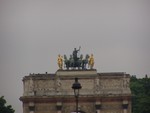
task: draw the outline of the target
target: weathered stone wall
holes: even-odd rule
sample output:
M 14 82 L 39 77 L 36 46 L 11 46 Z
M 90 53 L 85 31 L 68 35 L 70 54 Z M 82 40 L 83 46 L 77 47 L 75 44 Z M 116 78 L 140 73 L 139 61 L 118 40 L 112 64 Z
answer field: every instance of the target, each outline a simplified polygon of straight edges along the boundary
M 82 88 L 80 91 L 79 107 L 78 109 L 87 113 L 95 112 L 100 113 L 131 113 L 131 92 L 129 87 L 130 81 L 130 76 L 129 74 L 121 73 L 97 73 L 96 70 L 79 71 L 75 70 L 65 71 L 61 70 L 63 71 L 58 70 L 55 74 L 32 74 L 23 78 L 24 88 L 23 96 L 19 99 L 24 102 L 23 103 L 23 112 L 25 113 L 29 113 L 33 108 L 35 113 L 70 113 L 74 111 L 75 111 L 75 102 L 73 89 L 71 88 L 73 83 L 75 82 L 73 78 L 78 77 L 79 81 L 81 84 Z M 57 107 L 57 103 L 61 103 L 61 108 Z M 33 107 L 29 107 L 31 103 L 34 103 Z M 95 107 L 98 106 L 100 107 Z
M 29 79 L 24 80 L 24 94 L 22 95 L 26 96 L 41 95 L 41 96 L 46 95 L 54 95 L 55 91 L 55 82 L 54 80 L 46 79 L 41 80 L 43 79 L 38 79 L 37 81 L 36 77 L 30 76 L 32 77 L 27 78 Z
M 127 94 L 131 94 L 130 87 L 129 89 L 130 76 L 128 74 L 122 73 L 115 73 L 117 74 L 113 73 L 115 74 L 112 73 L 112 76 L 110 73 L 110 75 L 106 73 L 104 74 L 105 73 L 101 74 L 100 73 L 99 80 L 97 77 L 96 82 L 97 80 L 96 85 L 95 87 L 97 92 L 95 93 L 104 95 L 109 94 L 118 95 Z

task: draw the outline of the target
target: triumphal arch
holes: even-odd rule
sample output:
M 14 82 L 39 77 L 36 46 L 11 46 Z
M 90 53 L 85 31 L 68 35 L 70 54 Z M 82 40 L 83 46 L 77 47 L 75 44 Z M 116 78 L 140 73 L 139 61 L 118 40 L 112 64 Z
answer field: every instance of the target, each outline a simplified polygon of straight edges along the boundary
M 94 66 L 94 58 L 93 54 L 89 55 L 85 55 L 85 59 L 82 54 L 79 57 L 78 53 L 81 49 L 74 49 L 73 53 L 71 54 L 69 59 L 67 59 L 67 55 L 62 56 L 58 54 L 58 65 L 59 69 L 54 73 L 33 74 L 26 75 L 23 79 L 23 85 L 24 89 L 23 94 L 20 98 L 23 104 L 23 113 L 76 113 L 76 101 L 72 87 L 72 85 L 74 82 L 75 78 L 78 78 L 78 82 L 81 84 L 82 88 L 80 89 L 78 101 L 78 108 L 77 108 L 79 113 L 131 113 L 131 91 L 129 86 L 130 82 L 130 75 L 123 72 L 103 73 L 98 73 Z

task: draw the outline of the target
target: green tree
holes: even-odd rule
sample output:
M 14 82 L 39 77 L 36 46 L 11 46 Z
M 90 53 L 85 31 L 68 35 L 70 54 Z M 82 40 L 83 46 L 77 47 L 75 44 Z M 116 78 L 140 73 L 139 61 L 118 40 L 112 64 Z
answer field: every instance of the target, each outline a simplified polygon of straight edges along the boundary
M 149 108 L 150 104 L 150 78 L 146 77 L 148 76 L 146 74 L 145 78 L 141 78 L 137 79 L 136 76 L 132 76 L 130 80 L 130 86 L 133 97 L 132 95 L 132 113 L 150 113 L 150 106 Z
M 3 96 L 1 97 L 0 98 L 0 113 L 14 113 L 16 111 L 14 110 L 13 109 L 11 105 L 6 105 L 6 99 L 5 101 L 4 96 Z

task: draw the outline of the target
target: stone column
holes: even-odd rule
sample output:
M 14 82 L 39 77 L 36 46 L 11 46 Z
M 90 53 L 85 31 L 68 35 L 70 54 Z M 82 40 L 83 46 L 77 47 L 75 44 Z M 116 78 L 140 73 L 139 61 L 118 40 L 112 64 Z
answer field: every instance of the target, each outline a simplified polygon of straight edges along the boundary
M 57 113 L 62 113 L 62 102 L 57 102 L 56 105 Z
M 102 102 L 98 101 L 95 103 L 96 113 L 100 113 L 101 111 L 101 103 Z
M 127 113 L 128 105 L 128 101 L 127 100 L 123 100 L 123 104 L 122 105 L 123 109 L 123 113 Z
M 35 109 L 35 105 L 34 102 L 29 102 L 29 113 L 34 113 Z

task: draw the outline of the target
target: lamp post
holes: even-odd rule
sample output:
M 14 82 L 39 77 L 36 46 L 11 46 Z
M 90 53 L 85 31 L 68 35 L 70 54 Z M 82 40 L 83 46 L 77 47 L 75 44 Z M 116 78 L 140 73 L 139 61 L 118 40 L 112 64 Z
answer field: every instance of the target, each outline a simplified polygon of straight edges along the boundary
M 74 93 L 76 100 L 76 113 L 78 113 L 78 103 L 79 91 L 82 87 L 80 83 L 78 82 L 78 78 L 75 78 L 75 81 L 72 86 L 72 89 L 74 89 Z

